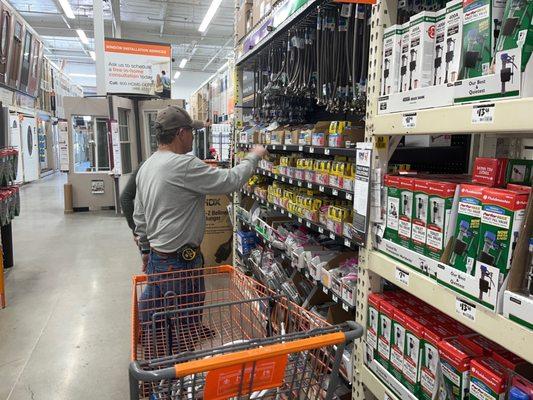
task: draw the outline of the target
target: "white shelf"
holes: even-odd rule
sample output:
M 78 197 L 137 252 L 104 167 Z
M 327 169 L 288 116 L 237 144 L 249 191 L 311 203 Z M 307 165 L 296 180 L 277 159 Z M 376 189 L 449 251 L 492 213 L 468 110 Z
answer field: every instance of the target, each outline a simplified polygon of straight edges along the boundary
M 369 251 L 368 269 L 429 304 L 484 336 L 490 339 L 525 359 L 533 364 L 533 332 L 502 316 L 487 309 L 480 305 L 476 305 L 475 318 L 473 322 L 456 312 L 456 300 L 462 296 L 440 285 L 432 279 L 410 268 L 406 265 L 388 256 L 376 251 Z M 398 282 L 396 268 L 409 273 L 408 284 Z
M 360 379 L 369 391 L 379 400 L 400 400 L 400 398 L 393 394 L 393 392 L 385 386 L 379 378 L 365 365 L 363 365 L 360 370 Z
M 508 100 L 497 100 L 490 102 L 477 103 L 398 113 L 379 115 L 373 116 L 373 135 L 436 134 L 466 134 L 470 133 L 503 134 L 514 136 L 529 135 L 533 134 L 533 122 L 531 118 L 533 107 L 533 97 Z M 473 106 L 482 104 L 494 104 L 494 121 L 490 123 L 472 123 L 472 114 Z M 411 114 L 416 112 L 416 126 L 412 128 L 404 128 L 404 114 Z

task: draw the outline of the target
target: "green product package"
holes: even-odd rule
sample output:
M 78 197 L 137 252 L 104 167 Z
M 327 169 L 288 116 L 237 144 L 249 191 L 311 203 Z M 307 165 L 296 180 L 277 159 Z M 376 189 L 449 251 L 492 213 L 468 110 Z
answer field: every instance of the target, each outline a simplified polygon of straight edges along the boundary
M 489 74 L 495 47 L 494 38 L 501 25 L 505 4 L 505 0 L 463 0 L 463 34 L 460 79 L 472 78 Z
M 499 270 L 499 280 L 495 280 L 494 283 L 501 284 L 501 280 L 506 276 L 509 269 L 512 252 L 520 231 L 521 224 L 524 218 L 529 194 L 524 192 L 514 192 L 509 190 L 492 188 L 488 188 L 484 190 L 479 239 L 477 264 L 476 268 L 482 268 L 482 278 L 484 273 L 490 273 L 488 266 L 494 267 Z M 486 291 L 480 285 L 480 292 Z
M 398 230 L 398 243 L 405 248 L 410 248 L 412 227 L 413 207 L 413 197 L 414 183 L 415 179 L 410 177 L 400 177 L 399 181 L 400 197 L 399 211 Z
M 427 230 L 426 247 L 426 255 L 431 258 L 439 261 L 441 257 L 451 232 L 448 232 L 448 227 L 454 200 L 457 184 L 450 182 L 433 181 L 430 185 L 429 196 L 428 200 L 429 206 L 429 218 Z
M 533 160 L 515 159 L 510 159 L 507 164 L 506 183 L 524 185 L 528 186 L 532 184 L 533 170 Z
M 428 200 L 429 196 L 430 180 L 416 179 L 414 183 L 414 191 L 413 214 L 411 240 L 411 249 L 420 254 L 425 254 L 427 233 L 427 228 L 429 217 L 429 204 Z
M 452 254 L 448 263 L 458 270 L 474 275 L 475 262 L 477 255 L 479 239 L 479 231 L 481 220 L 481 215 L 484 187 L 475 185 L 465 184 L 461 184 L 455 235 L 455 242 Z
M 400 180 L 399 176 L 386 175 L 384 180 L 387 191 L 387 202 L 386 200 L 387 207 L 386 224 L 384 238 L 390 240 L 398 244 L 398 230 L 400 207 L 400 191 L 399 184 Z
M 497 40 L 496 51 L 503 51 L 513 49 L 522 46 L 521 63 L 521 71 L 524 71 L 533 51 L 533 0 L 508 0 L 506 5 L 500 34 Z
M 400 304 L 392 300 L 386 299 L 388 300 L 382 300 L 380 304 L 378 335 L 378 350 L 376 356 L 377 361 L 385 368 L 389 369 L 390 352 L 391 348 L 392 334 L 392 321 L 394 313 L 394 309 Z
M 420 368 L 422 360 L 422 350 L 424 347 L 424 326 L 421 322 L 421 317 L 416 320 L 408 316 L 405 320 L 405 333 L 404 356 L 404 362 L 402 372 L 402 384 L 412 393 L 418 397 L 420 390 Z

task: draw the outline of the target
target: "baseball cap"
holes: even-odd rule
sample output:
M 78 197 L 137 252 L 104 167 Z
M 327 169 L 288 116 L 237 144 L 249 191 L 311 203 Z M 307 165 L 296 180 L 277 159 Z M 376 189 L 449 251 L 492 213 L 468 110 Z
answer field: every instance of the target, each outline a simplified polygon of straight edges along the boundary
M 193 120 L 187 112 L 187 111 L 182 108 L 175 106 L 167 106 L 167 107 L 157 112 L 156 123 L 160 124 L 162 129 L 166 130 L 183 127 L 189 127 L 195 129 L 203 128 L 204 125 L 202 121 L 197 120 Z

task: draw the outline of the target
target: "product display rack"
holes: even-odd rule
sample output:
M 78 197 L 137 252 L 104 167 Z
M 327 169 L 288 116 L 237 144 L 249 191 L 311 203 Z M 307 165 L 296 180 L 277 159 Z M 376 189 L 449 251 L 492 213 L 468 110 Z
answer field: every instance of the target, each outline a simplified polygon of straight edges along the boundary
M 458 134 L 469 135 L 470 163 L 467 170 L 471 170 L 472 159 L 482 154 L 485 135 L 507 138 L 533 138 L 533 124 L 529 115 L 533 109 L 533 98 L 497 99 L 466 104 L 378 115 L 378 101 L 381 85 L 381 71 L 384 29 L 396 23 L 398 0 L 378 0 L 372 8 L 371 21 L 370 50 L 368 56 L 368 72 L 365 126 L 365 141 L 373 144 L 373 169 L 380 169 L 382 176 L 386 172 L 388 163 L 403 135 L 423 135 Z M 368 308 L 367 300 L 369 293 L 380 293 L 385 280 L 433 306 L 440 311 L 518 355 L 533 364 L 533 350 L 529 345 L 533 337 L 532 331 L 478 304 L 475 307 L 473 319 L 469 319 L 457 311 L 458 303 L 467 299 L 457 293 L 439 284 L 431 278 L 403 263 L 374 249 L 373 235 L 369 235 L 367 246 L 359 249 L 359 264 L 360 270 L 355 311 L 355 321 L 366 327 Z M 400 388 L 392 389 L 383 382 L 389 379 L 365 364 L 365 337 L 355 343 L 353 367 L 352 398 L 357 400 L 378 399 L 408 399 L 413 396 Z M 307 146 L 271 144 L 265 146 L 271 152 L 286 151 L 320 155 L 354 155 L 354 149 L 338 149 Z M 290 178 L 263 170 L 258 170 L 259 173 L 288 184 Z M 475 113 L 481 108 L 490 113 L 490 118 L 481 121 L 475 118 Z M 241 63 L 260 49 L 259 45 L 237 61 Z M 275 31 L 260 42 L 261 47 L 265 46 L 275 35 Z M 237 144 L 242 149 L 251 148 L 253 144 Z M 253 195 L 258 202 L 268 203 Z M 398 272 L 405 276 L 399 280 Z M 431 148 L 431 152 L 438 152 L 436 148 Z

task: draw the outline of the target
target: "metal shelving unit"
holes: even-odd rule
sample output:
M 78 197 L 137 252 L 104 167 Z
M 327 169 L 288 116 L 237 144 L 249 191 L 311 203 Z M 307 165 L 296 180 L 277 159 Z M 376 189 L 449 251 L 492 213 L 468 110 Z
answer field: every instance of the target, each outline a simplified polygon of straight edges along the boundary
M 265 148 L 270 151 L 276 151 L 280 152 L 284 151 L 291 152 L 299 152 L 316 155 L 337 156 L 355 157 L 356 153 L 356 148 L 337 148 L 323 147 L 304 145 L 281 145 L 271 144 L 269 145 L 265 145 Z M 253 144 L 247 144 L 239 143 L 238 147 L 246 149 L 251 149 L 253 146 Z

